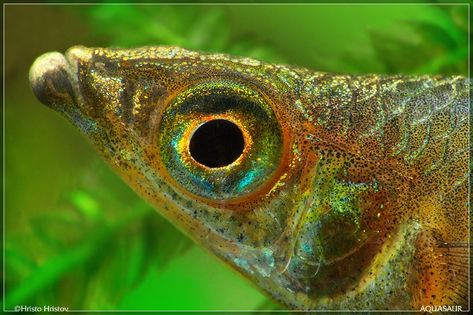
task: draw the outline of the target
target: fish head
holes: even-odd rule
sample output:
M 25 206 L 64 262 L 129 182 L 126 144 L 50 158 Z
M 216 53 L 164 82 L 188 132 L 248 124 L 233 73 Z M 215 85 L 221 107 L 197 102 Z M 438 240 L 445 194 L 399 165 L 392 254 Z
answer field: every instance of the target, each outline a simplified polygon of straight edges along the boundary
M 378 143 L 368 136 L 363 140 L 369 150 L 352 141 L 355 130 L 347 129 L 350 114 L 339 115 L 344 104 L 349 104 L 356 93 L 359 100 L 372 96 L 375 77 L 356 80 L 347 76 L 333 76 L 308 70 L 219 54 L 202 54 L 175 47 L 147 47 L 130 50 L 77 47 L 68 50 L 65 54 L 49 53 L 38 58 L 30 69 L 30 80 L 33 91 L 39 100 L 68 118 L 96 147 L 105 159 L 138 194 L 148 201 L 164 216 L 195 241 L 251 280 L 273 298 L 291 308 L 365 308 L 368 302 L 358 292 L 384 292 L 374 307 L 382 308 L 386 302 L 411 303 L 410 292 L 398 288 L 405 286 L 407 277 L 400 276 L 391 282 L 380 270 L 386 266 L 402 272 L 415 253 L 413 241 L 420 230 L 415 219 L 396 233 L 410 204 L 403 166 L 393 163 L 378 163 L 366 157 L 379 151 Z
M 280 124 L 286 114 L 276 110 L 277 103 L 286 103 L 287 93 L 277 95 L 259 82 L 248 78 L 256 76 L 264 78 L 266 69 L 257 62 L 247 59 L 230 60 L 224 55 L 203 55 L 174 47 L 163 47 L 126 50 L 92 49 L 84 47 L 72 47 L 64 55 L 54 52 L 39 57 L 30 69 L 30 81 L 34 93 L 41 102 L 64 115 L 91 140 L 110 164 L 137 190 L 173 218 L 179 226 L 189 221 L 192 228 L 200 227 L 206 235 L 246 234 L 241 227 L 247 215 L 261 208 L 270 208 L 262 202 L 276 193 L 291 160 L 292 133 Z M 213 220 L 214 215 L 227 217 Z M 242 239 L 257 237 L 248 235 Z M 176 207 L 180 209 L 164 210 Z M 263 239 L 262 233 L 257 238 Z
M 230 248 L 238 252 L 238 247 L 268 244 L 279 238 L 290 207 L 286 205 L 292 198 L 287 190 L 289 165 L 294 165 L 299 157 L 292 129 L 280 123 L 288 120 L 292 110 L 282 111 L 295 93 L 286 93 L 290 89 L 283 80 L 275 81 L 267 74 L 278 70 L 254 60 L 239 58 L 232 59 L 224 55 L 203 55 L 176 47 L 162 47 L 125 50 L 94 49 L 83 47 L 73 47 L 64 54 L 48 53 L 38 58 L 31 68 L 30 80 L 33 91 L 39 100 L 64 115 L 92 141 L 112 167 L 118 171 L 130 185 L 194 239 L 215 251 L 226 251 Z M 286 197 L 278 201 L 273 198 L 284 190 Z

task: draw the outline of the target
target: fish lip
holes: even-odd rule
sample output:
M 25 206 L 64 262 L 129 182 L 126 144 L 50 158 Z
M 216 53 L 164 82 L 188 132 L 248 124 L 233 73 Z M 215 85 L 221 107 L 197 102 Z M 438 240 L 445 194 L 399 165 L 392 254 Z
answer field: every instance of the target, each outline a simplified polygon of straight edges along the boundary
M 80 90 L 79 77 L 79 65 L 84 64 L 89 62 L 92 55 L 92 49 L 81 46 L 74 46 L 62 54 L 58 52 L 49 52 L 42 55 L 35 60 L 30 69 L 29 74 L 30 85 L 33 93 L 41 103 L 62 114 L 81 130 L 89 134 L 97 130 L 97 125 L 83 110 L 85 104 Z
M 78 80 L 78 68 L 80 63 L 89 61 L 91 57 L 90 49 L 82 46 L 74 46 L 68 50 L 65 54 L 55 51 L 46 53 L 40 56 L 35 60 L 30 68 L 29 75 L 29 81 L 33 93 L 40 102 L 49 107 L 55 110 L 63 113 L 68 112 L 74 107 L 79 107 L 83 103 L 80 95 Z
M 62 106 L 70 105 L 73 101 L 74 94 L 71 77 L 69 71 L 69 64 L 64 55 L 58 52 L 48 52 L 37 58 L 32 65 L 29 72 L 29 78 L 31 89 L 38 100 L 47 106 L 57 110 Z

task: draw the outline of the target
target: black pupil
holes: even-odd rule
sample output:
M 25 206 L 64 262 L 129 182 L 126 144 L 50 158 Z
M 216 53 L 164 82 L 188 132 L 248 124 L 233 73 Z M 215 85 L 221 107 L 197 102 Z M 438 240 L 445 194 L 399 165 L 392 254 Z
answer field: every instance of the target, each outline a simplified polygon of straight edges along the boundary
M 238 126 L 232 122 L 224 119 L 215 119 L 202 124 L 194 133 L 191 138 L 189 146 L 189 150 L 192 157 L 199 163 L 211 168 L 222 167 L 230 164 L 236 160 L 242 153 L 244 148 L 244 138 L 242 132 Z

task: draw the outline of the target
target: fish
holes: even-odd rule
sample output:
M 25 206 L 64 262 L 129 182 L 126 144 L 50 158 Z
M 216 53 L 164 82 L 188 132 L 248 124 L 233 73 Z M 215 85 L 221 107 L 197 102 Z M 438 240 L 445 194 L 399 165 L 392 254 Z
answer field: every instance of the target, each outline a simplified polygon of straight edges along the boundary
M 64 116 L 88 138 L 108 163 L 138 194 L 191 239 L 248 279 L 269 297 L 287 309 L 300 310 L 420 310 L 424 307 L 454 307 L 465 310 L 469 307 L 469 136 L 471 80 L 462 76 L 420 75 L 356 75 L 328 73 L 223 54 L 196 52 L 173 46 L 161 46 L 126 49 L 73 46 L 66 53 L 52 52 L 39 56 L 30 68 L 29 79 L 32 90 L 38 100 Z

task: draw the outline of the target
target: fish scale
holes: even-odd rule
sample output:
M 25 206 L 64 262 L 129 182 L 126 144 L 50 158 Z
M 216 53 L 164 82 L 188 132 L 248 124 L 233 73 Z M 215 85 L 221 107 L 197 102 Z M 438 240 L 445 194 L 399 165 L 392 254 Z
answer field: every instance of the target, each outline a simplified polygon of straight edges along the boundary
M 469 111 L 471 82 L 464 77 L 353 75 L 323 73 L 297 67 L 270 64 L 247 58 L 192 52 L 176 47 L 146 47 L 134 49 L 88 48 L 77 45 L 63 54 L 49 53 L 39 57 L 30 70 L 30 80 L 33 91 L 40 101 L 61 113 L 79 128 L 123 179 L 159 212 L 195 241 L 250 280 L 272 299 L 291 309 L 314 310 L 418 310 L 424 305 L 456 305 L 468 308 L 468 241 Z M 190 145 L 191 138 L 210 133 L 216 140 L 198 139 L 205 152 L 206 142 L 232 144 L 234 135 L 229 132 L 220 140 L 218 132 L 196 133 L 198 129 L 217 121 L 239 128 L 244 144 L 240 155 L 225 165 L 214 166 L 200 163 Z M 216 155 L 215 161 L 227 161 Z

